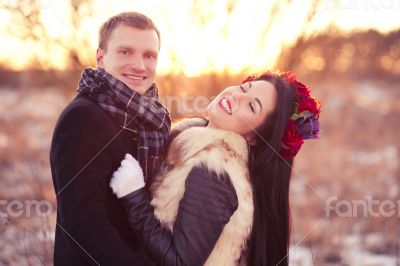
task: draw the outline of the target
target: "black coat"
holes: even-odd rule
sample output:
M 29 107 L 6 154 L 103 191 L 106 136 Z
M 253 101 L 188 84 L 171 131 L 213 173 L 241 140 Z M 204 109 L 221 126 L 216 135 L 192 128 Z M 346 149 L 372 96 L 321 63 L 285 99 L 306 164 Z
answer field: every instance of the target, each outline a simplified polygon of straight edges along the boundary
M 57 195 L 57 220 L 54 253 L 54 265 L 145 265 L 150 264 L 142 251 L 138 240 L 129 226 L 127 217 L 121 204 L 112 192 L 109 186 L 109 182 L 112 174 L 119 166 L 126 153 L 136 155 L 137 146 L 116 124 L 109 114 L 85 96 L 77 96 L 66 108 L 62 113 L 55 128 L 50 153 L 50 159 L 54 188 Z
M 180 202 L 176 219 L 173 228 L 173 233 L 162 227 L 159 221 L 155 216 L 153 207 L 150 204 L 150 199 L 145 188 L 138 190 L 127 195 L 121 199 L 128 214 L 130 225 L 140 234 L 143 239 L 145 247 L 157 265 L 188 265 L 192 266 L 203 265 L 211 253 L 225 226 L 229 221 L 231 217 L 238 207 L 238 200 L 237 195 L 228 175 L 224 178 L 220 178 L 213 172 L 204 167 L 194 167 L 187 177 L 184 195 Z

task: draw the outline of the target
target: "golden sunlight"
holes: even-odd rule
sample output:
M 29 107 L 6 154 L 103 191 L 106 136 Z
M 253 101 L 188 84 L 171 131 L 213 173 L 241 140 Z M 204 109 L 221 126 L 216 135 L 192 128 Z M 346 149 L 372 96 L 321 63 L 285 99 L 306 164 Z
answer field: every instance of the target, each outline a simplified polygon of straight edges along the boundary
M 316 9 L 317 13 L 309 24 L 303 23 L 307 18 L 307 13 L 313 6 L 313 2 L 296 0 L 289 5 L 281 5 L 276 2 L 259 0 L 247 1 L 243 0 L 195 1 L 162 0 L 145 1 L 118 1 L 111 4 L 111 0 L 94 0 L 92 16 L 82 17 L 78 28 L 71 17 L 71 8 L 67 1 L 43 0 L 40 17 L 49 36 L 73 47 L 82 47 L 79 55 L 84 61 L 93 63 L 97 42 L 97 32 L 102 22 L 108 17 L 125 10 L 134 10 L 144 13 L 153 19 L 161 31 L 162 41 L 158 70 L 160 74 L 175 73 L 182 73 L 188 76 L 195 76 L 212 72 L 238 73 L 245 71 L 255 72 L 272 67 L 285 47 L 293 43 L 299 35 L 305 32 L 311 34 L 323 30 L 332 23 L 345 30 L 365 25 L 366 14 L 373 12 L 376 19 L 370 21 L 376 29 L 389 30 L 397 26 L 388 17 L 397 17 L 394 9 L 371 7 L 364 5 L 358 1 L 358 5 L 347 1 L 346 5 L 340 1 L 334 8 L 325 1 Z M 61 69 L 66 67 L 69 55 L 57 43 L 45 44 L 41 41 L 35 42 L 18 40 L 2 28 L 0 48 L 2 52 L 0 59 L 12 68 L 21 69 L 33 62 L 42 61 L 49 68 Z M 1 10 L 0 22 L 3 26 L 13 17 Z M 311 61 L 310 67 L 317 70 L 321 68 L 323 63 L 317 57 Z M 391 21 L 390 27 L 386 22 Z M 273 19 L 272 27 L 270 19 Z

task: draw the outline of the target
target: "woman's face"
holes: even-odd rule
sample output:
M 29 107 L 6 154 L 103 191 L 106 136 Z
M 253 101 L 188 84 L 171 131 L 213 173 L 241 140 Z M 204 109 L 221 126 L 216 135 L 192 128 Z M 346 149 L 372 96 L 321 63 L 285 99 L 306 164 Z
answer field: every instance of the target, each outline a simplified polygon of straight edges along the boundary
M 271 82 L 263 80 L 256 81 L 250 81 L 237 86 L 231 86 L 226 88 L 209 104 L 207 109 L 210 120 L 210 126 L 238 133 L 246 137 L 252 135 L 253 135 L 255 129 L 262 125 L 267 117 L 274 111 L 277 99 L 277 93 L 275 87 Z

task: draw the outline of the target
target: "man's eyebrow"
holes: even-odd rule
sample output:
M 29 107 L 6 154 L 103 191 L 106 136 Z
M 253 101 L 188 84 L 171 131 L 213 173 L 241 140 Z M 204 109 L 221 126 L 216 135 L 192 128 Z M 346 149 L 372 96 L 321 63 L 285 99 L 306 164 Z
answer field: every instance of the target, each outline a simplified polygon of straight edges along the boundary
M 158 55 L 158 52 L 154 50 L 148 50 L 144 53 L 150 53 L 151 54 Z
M 120 49 L 126 49 L 133 50 L 128 46 L 124 45 L 120 45 L 115 48 Z
M 134 51 L 134 49 L 128 45 L 122 45 L 124 44 L 116 46 L 117 51 L 119 49 L 125 49 L 130 51 Z M 150 49 L 151 50 L 147 50 L 143 53 L 147 54 L 158 55 L 158 52 L 156 50 Z

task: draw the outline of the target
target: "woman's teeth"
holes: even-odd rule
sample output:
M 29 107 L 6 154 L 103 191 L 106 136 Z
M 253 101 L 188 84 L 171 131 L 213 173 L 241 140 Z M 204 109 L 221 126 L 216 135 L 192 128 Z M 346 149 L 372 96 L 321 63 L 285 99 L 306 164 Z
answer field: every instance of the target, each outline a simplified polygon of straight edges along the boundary
M 225 97 L 220 100 L 221 105 L 228 114 L 232 114 L 232 111 L 230 106 L 226 98 Z

